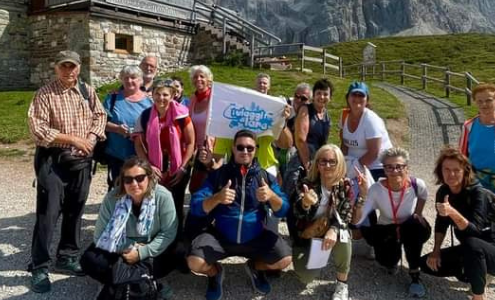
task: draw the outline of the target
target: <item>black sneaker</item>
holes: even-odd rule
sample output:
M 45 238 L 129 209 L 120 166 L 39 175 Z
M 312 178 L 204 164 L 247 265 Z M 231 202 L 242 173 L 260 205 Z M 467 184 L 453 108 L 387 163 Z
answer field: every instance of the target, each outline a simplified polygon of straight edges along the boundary
M 40 268 L 32 270 L 31 285 L 31 289 L 33 292 L 40 293 L 45 293 L 50 291 L 51 289 L 51 283 L 49 279 L 48 270 L 47 268 Z
M 265 295 L 271 292 L 271 286 L 266 277 L 266 275 L 264 271 L 260 271 L 255 269 L 254 266 L 254 261 L 250 260 L 249 259 L 245 265 L 245 267 L 246 271 L 249 276 L 254 290 L 260 293 Z
M 76 276 L 85 276 L 85 274 L 82 269 L 78 259 L 76 257 L 64 256 L 59 256 L 56 261 L 55 268 L 58 272 L 65 273 Z
M 215 276 L 211 277 L 208 277 L 208 282 L 207 291 L 205 296 L 207 300 L 219 300 L 222 298 L 223 294 L 223 287 L 224 273 L 223 269 L 221 265 L 217 263 L 216 265 L 218 272 Z

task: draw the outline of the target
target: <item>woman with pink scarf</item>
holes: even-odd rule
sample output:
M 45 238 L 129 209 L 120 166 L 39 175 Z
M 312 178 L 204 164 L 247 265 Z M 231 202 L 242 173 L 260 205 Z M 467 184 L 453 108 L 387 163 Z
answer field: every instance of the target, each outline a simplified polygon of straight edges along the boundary
M 183 224 L 183 209 L 185 190 L 189 181 L 190 173 L 189 162 L 193 156 L 195 141 L 195 134 L 192 122 L 187 108 L 173 100 L 176 91 L 172 80 L 166 80 L 161 82 L 156 83 L 153 92 L 154 105 L 143 112 L 136 122 L 135 128 L 134 139 L 135 146 L 138 157 L 149 161 L 152 166 L 154 173 L 159 179 L 159 183 L 169 189 L 172 193 L 179 222 L 178 235 L 180 238 Z

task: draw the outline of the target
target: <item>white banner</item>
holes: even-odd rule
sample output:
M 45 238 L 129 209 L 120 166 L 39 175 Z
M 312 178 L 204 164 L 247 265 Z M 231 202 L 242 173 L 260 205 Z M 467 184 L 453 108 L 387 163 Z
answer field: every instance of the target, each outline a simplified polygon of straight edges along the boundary
M 228 138 L 232 139 L 237 131 L 243 129 L 247 129 L 254 132 L 259 136 L 271 135 L 277 140 L 284 125 L 285 121 L 283 117 L 284 106 L 287 104 L 284 98 L 270 96 L 263 94 L 251 89 L 215 82 L 213 83 L 207 127 L 207 135 L 215 137 Z

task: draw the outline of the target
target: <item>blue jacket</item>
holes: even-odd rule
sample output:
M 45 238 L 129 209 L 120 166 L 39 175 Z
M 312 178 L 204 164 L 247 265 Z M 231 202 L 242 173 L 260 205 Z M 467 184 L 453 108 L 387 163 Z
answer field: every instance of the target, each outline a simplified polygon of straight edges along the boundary
M 236 199 L 232 204 L 228 205 L 219 204 L 209 214 L 215 221 L 215 227 L 220 234 L 227 240 L 232 243 L 243 244 L 255 238 L 263 231 L 265 224 L 269 202 L 265 204 L 258 201 L 256 197 L 256 191 L 259 187 L 263 177 L 274 193 L 281 198 L 283 203 L 281 208 L 273 214 L 277 217 L 284 217 L 289 209 L 289 204 L 286 196 L 280 189 L 273 176 L 260 168 L 259 165 L 255 159 L 244 176 L 241 174 L 240 165 L 235 164 L 232 159 L 228 164 L 209 174 L 207 179 L 200 189 L 192 195 L 191 202 L 191 213 L 196 216 L 205 216 L 207 215 L 203 209 L 203 201 L 219 191 L 226 185 L 229 179 L 231 180 L 231 189 L 236 189 Z

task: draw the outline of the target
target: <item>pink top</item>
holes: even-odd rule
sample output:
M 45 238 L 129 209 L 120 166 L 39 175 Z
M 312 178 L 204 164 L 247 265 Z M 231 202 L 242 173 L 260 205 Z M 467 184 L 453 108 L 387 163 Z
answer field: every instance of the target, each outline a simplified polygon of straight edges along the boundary
M 194 127 L 195 131 L 195 135 L 196 147 L 203 144 L 206 138 L 206 132 L 207 114 L 208 110 L 207 109 L 200 113 L 197 113 L 193 111 L 190 111 L 191 120 L 192 120 Z

